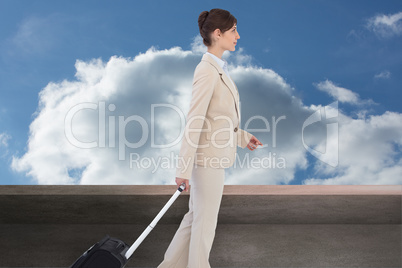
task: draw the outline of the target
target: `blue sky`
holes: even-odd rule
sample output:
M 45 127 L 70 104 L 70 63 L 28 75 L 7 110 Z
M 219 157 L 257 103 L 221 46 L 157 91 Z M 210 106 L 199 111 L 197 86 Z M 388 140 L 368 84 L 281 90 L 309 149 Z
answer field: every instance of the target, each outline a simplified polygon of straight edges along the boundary
M 116 104 L 115 117 L 139 114 L 149 118 L 151 104 L 181 101 L 185 111 L 194 67 L 201 57 L 202 45 L 195 38 L 198 34 L 197 18 L 201 11 L 217 7 L 229 10 L 238 20 L 239 41 L 236 52 L 226 56 L 231 66 L 231 73 L 239 88 L 242 105 L 242 117 L 243 125 L 251 116 L 262 115 L 267 118 L 286 116 L 283 129 L 278 130 L 278 146 L 274 149 L 271 136 L 259 136 L 269 146 L 253 156 L 268 157 L 269 153 L 286 160 L 286 168 L 265 168 L 252 171 L 248 168 L 230 169 L 227 175 L 229 184 L 402 184 L 401 136 L 402 130 L 402 109 L 400 102 L 402 95 L 402 1 L 396 1 L 128 1 L 16 1 L 0 0 L 0 179 L 2 184 L 63 184 L 67 183 L 106 184 L 159 184 L 172 182 L 173 169 L 153 174 L 149 169 L 134 170 L 127 161 L 118 160 L 114 150 L 87 149 L 73 150 L 63 146 L 66 138 L 55 130 L 63 127 L 67 102 L 71 107 L 86 100 L 99 105 L 100 101 Z M 339 106 L 338 166 L 334 167 L 318 160 L 303 148 L 299 126 L 309 115 L 335 101 Z M 319 150 L 323 145 L 325 124 L 306 133 L 307 143 Z M 151 89 L 148 82 L 129 77 L 142 77 L 169 72 L 174 81 L 155 81 Z M 124 85 L 105 95 L 96 85 L 109 79 L 116 85 Z M 154 158 L 164 150 L 144 150 L 130 151 Z M 140 53 L 146 69 L 137 68 Z M 153 89 L 165 87 L 167 94 L 160 94 Z M 102 170 L 106 163 L 110 164 L 110 171 Z M 131 83 L 132 92 L 123 88 Z M 171 59 L 171 65 L 165 63 L 165 59 Z M 118 73 L 110 77 L 111 69 Z M 57 101 L 51 98 L 61 93 Z M 160 117 L 161 129 L 165 123 Z M 170 150 L 177 153 L 178 146 Z M 175 62 L 179 58 L 183 58 L 183 62 Z M 138 113 L 135 107 L 143 107 Z M 255 128 L 262 126 L 256 121 Z M 135 89 L 144 90 L 134 94 Z M 131 100 L 124 102 L 119 97 Z

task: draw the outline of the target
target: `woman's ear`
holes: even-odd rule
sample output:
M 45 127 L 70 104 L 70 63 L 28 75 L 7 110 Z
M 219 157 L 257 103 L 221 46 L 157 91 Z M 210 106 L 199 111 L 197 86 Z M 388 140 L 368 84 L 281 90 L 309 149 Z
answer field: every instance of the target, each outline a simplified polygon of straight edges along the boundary
M 221 36 L 221 32 L 220 29 L 215 29 L 213 33 L 213 36 L 217 38 Z
M 211 35 L 213 42 L 216 42 L 221 36 L 222 35 L 220 29 L 215 29 L 212 33 Z

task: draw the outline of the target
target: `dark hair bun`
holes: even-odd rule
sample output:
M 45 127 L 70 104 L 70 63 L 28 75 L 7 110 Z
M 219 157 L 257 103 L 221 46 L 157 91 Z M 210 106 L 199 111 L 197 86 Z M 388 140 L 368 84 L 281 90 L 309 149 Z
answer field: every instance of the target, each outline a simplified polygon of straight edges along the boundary
M 198 24 L 200 31 L 202 28 L 202 27 L 204 24 L 208 16 L 209 12 L 208 11 L 204 11 L 200 13 L 198 20 Z

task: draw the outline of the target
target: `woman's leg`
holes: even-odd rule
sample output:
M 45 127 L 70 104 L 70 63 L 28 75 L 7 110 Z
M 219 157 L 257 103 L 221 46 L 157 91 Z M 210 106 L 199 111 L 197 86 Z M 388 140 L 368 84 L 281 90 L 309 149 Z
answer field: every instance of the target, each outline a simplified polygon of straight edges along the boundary
M 191 228 L 191 237 L 189 251 L 189 257 L 188 268 L 210 268 L 209 256 L 215 235 L 215 231 L 217 223 L 218 214 L 220 206 L 223 190 L 225 173 L 224 169 L 216 169 L 207 167 L 197 166 L 195 169 L 196 171 L 192 181 L 191 192 L 192 190 L 193 220 Z

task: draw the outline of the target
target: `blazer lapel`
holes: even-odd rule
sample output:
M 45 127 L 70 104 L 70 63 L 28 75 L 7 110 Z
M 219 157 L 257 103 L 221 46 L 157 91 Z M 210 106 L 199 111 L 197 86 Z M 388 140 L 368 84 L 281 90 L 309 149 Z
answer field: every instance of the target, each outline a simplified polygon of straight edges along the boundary
M 240 121 L 240 113 L 238 105 L 239 103 L 239 96 L 238 91 L 234 84 L 234 82 L 232 83 L 231 79 L 228 77 L 224 71 L 215 60 L 208 55 L 206 54 L 205 53 L 202 59 L 202 60 L 206 60 L 216 68 L 220 75 L 222 80 L 224 83 L 229 89 L 234 99 L 238 118 L 239 118 Z

